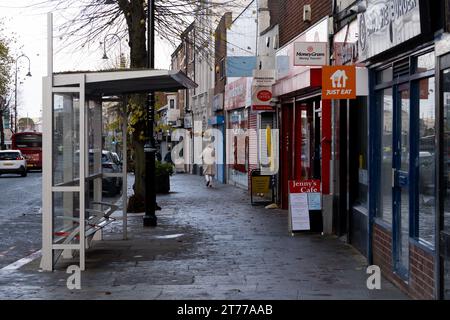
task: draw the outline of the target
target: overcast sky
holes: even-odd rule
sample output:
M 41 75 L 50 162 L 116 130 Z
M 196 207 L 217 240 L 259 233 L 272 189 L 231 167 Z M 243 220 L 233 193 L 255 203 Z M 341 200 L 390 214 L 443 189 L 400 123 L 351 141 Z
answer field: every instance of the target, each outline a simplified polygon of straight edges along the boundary
M 8 32 L 15 35 L 17 43 L 13 49 L 13 55 L 17 56 L 24 52 L 31 60 L 31 78 L 25 77 L 28 67 L 27 59 L 21 58 L 18 63 L 21 68 L 18 73 L 19 79 L 19 88 L 18 109 L 19 117 L 29 116 L 33 118 L 41 116 L 42 104 L 42 77 L 47 75 L 47 20 L 45 11 L 29 5 L 44 2 L 40 0 L 0 0 L 0 19 L 4 20 Z M 54 43 L 54 71 L 85 70 L 97 70 L 107 67 L 112 62 L 102 60 L 103 50 L 99 43 L 92 43 L 87 49 L 62 47 L 58 37 Z M 156 68 L 167 69 L 170 65 L 170 56 L 173 50 L 171 46 L 163 42 L 156 37 Z M 54 30 L 62 23 L 68 12 L 54 12 Z M 114 52 L 108 52 L 109 57 L 118 56 L 119 46 L 109 49 Z M 129 48 L 127 42 L 122 42 L 122 51 L 128 54 Z M 54 37 L 58 36 L 55 31 Z

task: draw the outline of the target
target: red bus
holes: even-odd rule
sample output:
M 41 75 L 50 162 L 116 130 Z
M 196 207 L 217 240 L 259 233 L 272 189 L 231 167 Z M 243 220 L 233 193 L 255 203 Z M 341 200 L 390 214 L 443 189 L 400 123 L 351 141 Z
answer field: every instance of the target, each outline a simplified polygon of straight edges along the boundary
M 12 135 L 12 150 L 20 150 L 25 158 L 27 159 L 27 165 L 28 169 L 42 169 L 42 133 L 38 132 L 21 132 Z

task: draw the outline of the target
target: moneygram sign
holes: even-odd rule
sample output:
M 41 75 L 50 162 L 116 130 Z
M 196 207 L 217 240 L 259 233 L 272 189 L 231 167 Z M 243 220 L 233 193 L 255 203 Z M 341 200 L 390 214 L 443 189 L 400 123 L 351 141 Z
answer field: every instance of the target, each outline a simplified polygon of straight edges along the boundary
M 294 66 L 323 66 L 328 64 L 327 57 L 328 57 L 327 50 L 327 42 L 295 42 L 294 45 Z

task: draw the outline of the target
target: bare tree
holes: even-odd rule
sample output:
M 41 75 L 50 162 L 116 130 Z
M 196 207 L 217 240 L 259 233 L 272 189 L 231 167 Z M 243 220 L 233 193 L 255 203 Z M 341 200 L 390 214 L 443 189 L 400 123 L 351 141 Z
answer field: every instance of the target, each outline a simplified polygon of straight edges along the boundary
M 127 39 L 130 50 L 130 68 L 146 68 L 147 60 L 146 34 L 147 0 L 46 0 L 43 5 L 52 10 L 73 10 L 77 7 L 77 13 L 66 21 L 60 28 L 60 32 L 65 36 L 66 42 L 76 46 L 84 46 L 101 41 L 103 36 L 113 32 L 123 39 Z M 178 42 L 184 30 L 200 17 L 206 15 L 212 17 L 216 15 L 219 19 L 224 8 L 241 7 L 244 0 L 155 0 L 155 29 L 156 35 L 174 45 Z M 134 95 L 130 100 L 128 107 L 130 129 L 135 167 L 135 177 L 134 194 L 129 203 L 129 209 L 133 211 L 143 211 L 145 166 L 143 146 L 146 139 L 145 134 L 145 95 Z M 197 53 L 212 60 L 212 45 L 204 45 L 211 38 L 212 30 L 206 26 L 198 26 L 194 46 Z M 37 5 L 43 7 L 42 3 Z
M 5 147 L 4 124 L 4 117 L 9 109 L 10 104 L 11 100 L 11 95 L 8 95 L 10 86 L 11 78 L 11 67 L 13 60 L 10 55 L 10 51 L 9 47 L 11 39 L 6 38 L 4 35 L 4 31 L 2 22 L 0 20 L 0 150 L 3 150 Z

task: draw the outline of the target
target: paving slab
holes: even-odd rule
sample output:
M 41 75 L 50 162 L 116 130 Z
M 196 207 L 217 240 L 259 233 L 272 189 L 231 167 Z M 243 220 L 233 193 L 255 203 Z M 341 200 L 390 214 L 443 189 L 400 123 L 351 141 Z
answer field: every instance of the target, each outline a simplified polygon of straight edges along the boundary
M 157 228 L 143 228 L 142 223 L 142 214 L 130 214 L 128 221 L 129 240 L 121 240 L 121 221 L 116 221 L 104 231 L 104 240 L 93 243 L 86 256 L 86 271 L 81 274 L 81 290 L 69 290 L 66 285 L 67 278 L 66 267 L 77 262 L 76 257 L 71 260 L 59 261 L 54 272 L 40 272 L 38 259 L 18 269 L 11 271 L 0 270 L 0 299 L 233 299 L 404 299 L 408 298 L 390 283 L 382 278 L 382 289 L 373 291 L 366 288 L 366 259 L 353 248 L 336 237 L 310 233 L 293 236 L 288 232 L 288 216 L 286 211 L 250 205 L 250 199 L 246 191 L 233 186 L 216 184 L 214 189 L 205 188 L 203 177 L 185 174 L 176 174 L 171 179 L 171 194 L 158 196 L 158 203 L 163 209 L 157 212 L 158 224 Z M 130 192 L 133 179 L 130 174 Z

